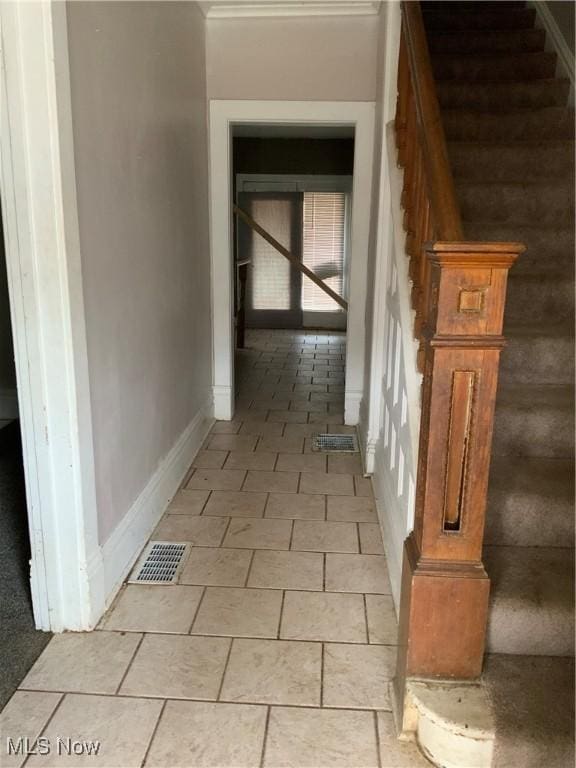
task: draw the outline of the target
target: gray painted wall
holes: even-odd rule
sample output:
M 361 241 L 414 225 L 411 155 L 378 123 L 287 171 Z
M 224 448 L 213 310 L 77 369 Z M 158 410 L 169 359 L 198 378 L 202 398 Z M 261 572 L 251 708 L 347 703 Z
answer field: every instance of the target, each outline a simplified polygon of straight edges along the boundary
M 87 329 L 100 539 L 102 544 L 120 522 L 166 455 L 211 393 L 210 271 L 208 229 L 208 196 L 206 86 L 204 20 L 195 2 L 160 2 L 71 2 L 67 5 L 73 119 L 84 293 Z
M 571 0 L 548 0 L 546 3 L 570 49 L 574 54 L 575 50 L 575 3 Z
M 302 17 L 237 19 L 210 19 L 207 24 L 208 80 L 208 94 L 211 99 L 313 100 L 340 101 L 371 101 L 375 99 L 378 16 L 343 16 L 339 17 Z

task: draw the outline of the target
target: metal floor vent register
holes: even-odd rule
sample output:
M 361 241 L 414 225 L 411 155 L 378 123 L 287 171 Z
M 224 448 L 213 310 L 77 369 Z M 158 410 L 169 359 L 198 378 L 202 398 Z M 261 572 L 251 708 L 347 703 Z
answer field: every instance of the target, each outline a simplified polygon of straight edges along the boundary
M 175 583 L 180 570 L 184 563 L 189 550 L 189 543 L 152 541 L 147 546 L 128 580 L 129 583 L 163 584 Z
M 325 452 L 357 452 L 358 450 L 355 434 L 317 434 L 313 436 L 313 450 Z

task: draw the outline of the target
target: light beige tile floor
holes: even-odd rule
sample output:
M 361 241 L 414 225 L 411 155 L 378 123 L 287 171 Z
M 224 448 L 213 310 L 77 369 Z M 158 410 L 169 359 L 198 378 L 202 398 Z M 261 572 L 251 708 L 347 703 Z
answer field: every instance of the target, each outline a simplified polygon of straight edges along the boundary
M 229 768 L 334 768 L 384 768 L 429 766 L 414 746 L 396 741 L 387 686 L 395 671 L 397 626 L 370 482 L 362 477 L 359 455 L 331 456 L 313 452 L 311 437 L 319 431 L 354 432 L 342 424 L 344 343 L 343 335 L 277 331 L 248 331 L 247 349 L 238 355 L 238 410 L 233 421 L 216 423 L 153 537 L 193 544 L 176 586 L 126 585 L 95 633 L 55 635 L 0 717 L 0 765 L 19 768 L 26 758 L 6 753 L 6 736 L 65 737 L 80 741 L 101 740 L 100 754 L 31 756 L 25 765 L 50 766 Z

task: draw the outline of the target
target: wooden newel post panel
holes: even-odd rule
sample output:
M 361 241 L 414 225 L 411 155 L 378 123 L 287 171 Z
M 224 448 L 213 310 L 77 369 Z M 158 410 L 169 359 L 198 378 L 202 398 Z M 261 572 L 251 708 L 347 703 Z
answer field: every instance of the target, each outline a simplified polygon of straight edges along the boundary
M 425 247 L 430 269 L 426 287 L 428 311 L 422 329 L 424 374 L 414 530 L 405 541 L 403 568 L 398 665 L 395 684 L 401 702 L 406 676 L 472 679 L 481 673 L 488 610 L 489 582 L 481 558 L 499 358 L 504 344 L 502 328 L 508 270 L 524 247 L 520 244 L 437 242 Z

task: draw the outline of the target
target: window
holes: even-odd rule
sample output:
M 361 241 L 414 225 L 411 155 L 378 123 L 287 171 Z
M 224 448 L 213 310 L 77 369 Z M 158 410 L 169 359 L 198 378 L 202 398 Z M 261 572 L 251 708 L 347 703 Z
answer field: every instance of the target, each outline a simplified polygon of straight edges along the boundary
M 303 198 L 303 263 L 339 295 L 343 295 L 344 271 L 346 196 L 343 192 L 305 192 Z M 303 311 L 328 312 L 340 311 L 339 305 L 310 280 L 304 279 L 302 283 L 302 307 Z
M 288 310 L 290 306 L 290 263 L 269 244 L 258 235 L 252 234 L 252 301 L 254 310 Z M 274 235 L 276 239 L 290 249 L 290 236 L 292 201 L 256 199 L 251 204 L 253 218 L 263 227 Z

